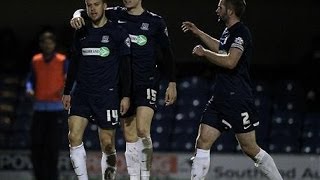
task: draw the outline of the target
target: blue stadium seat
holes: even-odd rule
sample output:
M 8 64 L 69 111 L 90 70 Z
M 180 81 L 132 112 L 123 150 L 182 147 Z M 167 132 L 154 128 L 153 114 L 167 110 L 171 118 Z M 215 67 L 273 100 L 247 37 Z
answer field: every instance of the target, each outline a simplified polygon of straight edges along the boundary
M 224 153 L 230 153 L 235 152 L 237 151 L 238 142 L 237 141 L 233 133 L 229 131 L 224 133 L 223 133 L 217 140 L 213 145 L 211 149 L 212 151 Z M 241 150 L 239 149 L 238 149 L 239 152 Z
M 253 83 L 254 88 L 253 91 L 254 89 L 254 94 L 257 96 L 271 96 L 272 92 L 272 90 L 271 86 L 269 82 L 265 80 L 254 80 Z
M 29 131 L 17 131 L 9 137 L 8 141 L 7 148 L 14 149 L 20 149 L 29 148 L 30 142 L 30 138 Z
M 126 143 L 123 135 L 123 131 L 122 128 L 118 128 L 116 131 L 116 135 L 115 139 L 116 149 L 118 151 L 125 151 L 126 147 Z
M 196 136 L 192 134 L 180 134 L 174 133 L 173 138 L 172 136 L 171 149 L 173 151 L 179 151 L 190 152 L 194 151 L 194 147 L 196 138 Z
M 289 79 L 285 80 L 278 80 L 278 82 L 276 82 L 274 88 L 275 86 L 275 92 L 273 92 L 277 95 L 294 96 L 303 96 L 304 94 L 304 90 L 300 82 L 296 80 L 292 80 Z
M 208 82 L 206 79 L 200 77 L 194 76 L 190 77 L 187 77 L 179 79 L 177 83 L 178 86 L 177 87 L 179 95 L 186 94 L 207 94 L 209 93 Z
M 304 116 L 302 135 L 302 143 L 301 152 L 308 153 L 319 153 L 320 149 L 320 140 L 319 142 L 320 136 L 320 130 L 319 132 L 320 126 L 320 113 L 306 113 L 305 118 Z
M 300 146 L 299 142 L 288 143 L 287 141 L 275 142 L 271 141 L 269 144 L 269 151 L 272 153 L 299 153 L 300 151 Z
M 306 113 L 303 121 L 304 122 L 303 125 L 305 127 L 310 127 L 319 128 L 320 126 L 320 113 L 315 113 L 309 112 L 311 113 Z
M 302 86 L 298 81 L 292 80 L 279 80 L 279 81 L 275 83 L 274 100 L 274 105 L 273 105 L 275 110 L 284 111 L 294 111 L 299 112 L 304 111 L 306 107 L 306 103 L 304 90 Z
M 294 137 L 300 137 L 302 126 L 303 115 L 302 113 L 288 112 L 275 111 L 272 115 L 272 130 L 277 131 L 279 128 L 279 130 L 286 129 L 291 135 L 289 136 Z
M 171 140 L 170 139 L 171 134 L 173 130 L 173 126 L 174 122 L 173 113 L 172 115 L 168 115 L 160 113 L 156 113 L 153 120 L 151 128 L 151 134 L 154 148 L 156 149 L 154 150 L 164 151 L 168 150 L 170 147 L 169 145 Z
M 84 134 L 83 141 L 85 145 L 86 148 L 90 150 L 100 150 L 100 143 L 98 133 L 98 126 L 94 124 L 90 123 L 87 127 Z
M 300 143 L 302 124 L 302 114 L 300 113 L 282 112 L 277 111 L 273 113 L 271 128 L 270 132 L 269 147 L 270 152 L 279 153 L 295 153 L 300 152 Z

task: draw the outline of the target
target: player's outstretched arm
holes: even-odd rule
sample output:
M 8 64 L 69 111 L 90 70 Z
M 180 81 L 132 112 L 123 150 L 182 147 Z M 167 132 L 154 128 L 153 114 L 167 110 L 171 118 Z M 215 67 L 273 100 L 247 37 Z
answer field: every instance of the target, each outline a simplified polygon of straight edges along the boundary
M 210 50 L 214 52 L 218 52 L 219 50 L 219 41 L 216 39 L 207 34 L 198 28 L 194 23 L 188 21 L 184 21 L 186 22 L 183 22 L 181 28 L 183 32 L 187 32 L 189 31 L 191 32 L 201 39 L 201 41 L 205 43 L 205 44 Z

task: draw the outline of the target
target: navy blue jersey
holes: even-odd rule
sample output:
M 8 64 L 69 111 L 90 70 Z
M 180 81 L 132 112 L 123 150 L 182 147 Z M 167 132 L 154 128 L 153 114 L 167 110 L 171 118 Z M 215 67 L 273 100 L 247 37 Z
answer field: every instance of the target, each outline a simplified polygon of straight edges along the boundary
M 233 98 L 252 98 L 252 85 L 251 80 L 249 74 L 249 62 L 251 58 L 252 54 L 252 41 L 251 34 L 247 27 L 243 23 L 239 22 L 229 28 L 225 29 L 220 39 L 219 53 L 226 54 L 229 52 L 230 48 L 237 48 L 243 51 L 242 55 L 234 69 L 218 68 L 215 81 L 214 96 L 216 99 Z
M 118 23 L 126 29 L 129 34 L 131 42 L 131 48 L 132 54 L 131 58 L 132 62 L 133 80 L 134 85 L 143 85 L 153 83 L 151 82 L 158 72 L 156 66 L 157 52 L 157 48 L 166 48 L 170 47 L 170 42 L 168 36 L 167 28 L 164 21 L 162 17 L 148 11 L 144 11 L 141 15 L 137 16 L 128 14 L 126 8 L 119 7 L 107 8 L 107 17 L 113 21 Z
M 126 31 L 121 27 L 115 23 L 109 21 L 102 27 L 98 28 L 94 28 L 91 26 L 86 26 L 83 32 L 77 32 L 75 40 L 75 50 L 78 55 L 76 59 L 79 61 L 77 70 L 76 79 L 77 85 L 75 89 L 88 94 L 101 94 L 105 93 L 109 90 L 114 88 L 118 88 L 120 57 L 130 54 L 130 40 L 128 35 Z

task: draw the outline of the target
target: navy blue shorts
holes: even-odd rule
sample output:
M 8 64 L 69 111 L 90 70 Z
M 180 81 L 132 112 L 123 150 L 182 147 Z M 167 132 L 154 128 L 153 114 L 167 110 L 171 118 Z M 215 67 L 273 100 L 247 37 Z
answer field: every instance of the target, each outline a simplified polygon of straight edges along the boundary
M 259 125 L 258 117 L 257 112 L 254 105 L 253 99 L 232 99 L 216 100 L 213 96 L 209 101 L 205 109 L 201 118 L 201 122 L 217 129 L 221 132 L 231 129 L 236 133 L 244 133 L 249 132 L 255 129 L 255 127 Z
M 155 84 L 157 85 L 148 85 L 150 86 L 144 85 L 134 87 L 132 94 L 131 100 L 131 104 L 129 109 L 125 115 L 122 117 L 128 117 L 133 116 L 136 112 L 137 107 L 141 106 L 145 106 L 149 107 L 155 111 L 157 108 L 156 104 L 158 95 L 159 85 L 160 84 Z
M 79 92 L 75 92 L 72 96 L 71 103 L 71 107 L 69 115 L 70 116 L 74 115 L 86 118 L 90 121 L 96 124 L 103 129 L 114 129 L 118 127 L 119 122 L 118 118 L 119 114 L 119 106 L 120 108 L 119 100 L 119 96 L 117 90 L 113 90 L 103 95 L 91 95 Z

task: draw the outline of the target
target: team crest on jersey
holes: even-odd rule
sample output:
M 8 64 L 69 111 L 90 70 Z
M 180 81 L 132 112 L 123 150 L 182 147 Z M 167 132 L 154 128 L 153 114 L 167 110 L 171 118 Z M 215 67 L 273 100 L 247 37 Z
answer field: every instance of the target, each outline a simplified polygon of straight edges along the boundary
M 237 39 L 236 37 L 234 42 L 240 45 L 243 45 L 244 42 L 242 38 L 241 37 L 237 37 Z
M 140 28 L 141 30 L 145 30 L 145 31 L 149 30 L 149 23 L 142 23 L 141 27 Z
M 109 41 L 109 36 L 108 35 L 104 35 L 103 37 L 102 35 L 102 39 L 101 42 L 104 43 L 108 43 Z
M 126 38 L 125 43 L 129 48 L 131 46 L 131 42 L 129 37 L 127 38 Z

